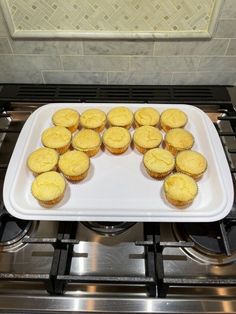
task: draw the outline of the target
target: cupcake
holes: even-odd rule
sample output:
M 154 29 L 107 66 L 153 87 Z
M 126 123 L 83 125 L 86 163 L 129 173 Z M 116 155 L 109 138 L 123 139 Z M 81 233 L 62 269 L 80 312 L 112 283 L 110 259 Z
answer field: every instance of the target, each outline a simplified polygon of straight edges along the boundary
M 160 118 L 160 121 L 162 129 L 166 132 L 171 129 L 178 128 L 183 128 L 186 124 L 188 120 L 187 115 L 182 111 L 178 109 L 168 109 L 164 111 L 163 111 Z
M 28 168 L 32 171 L 35 176 L 48 171 L 56 170 L 59 156 L 58 157 L 58 153 L 53 149 L 44 147 L 36 150 L 32 152 L 29 156 L 27 160 L 27 164 Z
M 121 127 L 111 127 L 104 132 L 103 137 L 103 142 L 107 150 L 111 152 L 113 154 L 121 154 L 125 152 L 128 148 L 130 144 L 131 140 L 130 132 L 126 129 Z
M 176 157 L 176 170 L 183 173 L 188 175 L 195 179 L 199 179 L 207 169 L 207 162 L 204 156 L 196 151 L 187 150 L 185 151 L 179 152 Z
M 121 127 L 128 129 L 132 126 L 133 120 L 133 114 L 131 110 L 126 107 L 118 107 L 111 109 L 108 113 L 107 118 L 110 125 L 110 126 L 114 126 Z
M 179 206 L 185 206 L 190 205 L 197 195 L 198 191 L 198 188 L 196 183 L 194 179 L 187 175 L 180 173 L 176 173 L 167 177 L 164 182 L 164 191 L 166 198 L 172 205 Z
M 175 160 L 173 155 L 168 151 L 164 149 L 158 148 L 153 148 L 155 149 L 151 149 L 145 153 L 143 160 L 144 165 L 147 172 L 150 176 L 154 178 L 161 179 L 165 177 L 172 172 L 175 166 Z
M 167 132 L 165 137 L 165 141 L 166 149 L 167 149 L 175 155 L 176 155 L 177 152 L 185 150 L 191 149 L 194 143 L 194 138 L 192 134 L 188 131 L 181 128 L 175 128 L 177 129 L 172 129 Z
M 71 139 L 71 133 L 67 128 L 60 126 L 54 126 L 56 127 L 51 127 L 46 129 L 42 134 L 41 138 L 42 144 L 46 147 L 55 149 L 59 154 L 61 154 L 65 153 L 68 149 L 70 145 Z
M 133 136 L 134 144 L 136 148 L 139 152 L 144 153 L 150 149 L 154 148 L 159 146 L 162 140 L 162 135 L 160 131 L 156 128 L 152 126 L 142 126 L 138 128 L 135 131 Z
M 79 121 L 79 114 L 78 112 L 74 110 L 69 108 L 64 108 L 66 109 L 62 109 L 55 112 L 52 117 L 52 121 L 55 126 L 61 126 L 65 127 L 72 133 L 78 129 Z
M 65 180 L 62 175 L 57 172 L 53 171 L 49 171 L 51 172 L 46 172 L 39 175 L 35 178 L 32 184 L 31 189 L 32 194 L 39 202 L 42 206 L 47 207 L 51 207 L 56 204 L 60 202 L 64 195 L 66 185 Z
M 137 110 L 134 115 L 135 127 L 138 127 L 146 125 L 152 126 L 156 126 L 158 124 L 160 117 L 160 115 L 158 111 L 151 107 L 145 107 Z
M 95 131 L 100 132 L 105 128 L 106 120 L 106 115 L 102 110 L 98 109 L 88 109 L 81 114 L 80 120 L 81 126 L 87 129 L 92 129 Z
M 58 165 L 59 169 L 68 180 L 73 181 L 80 181 L 84 179 L 87 175 L 89 169 L 90 163 L 89 157 L 83 152 L 82 152 L 74 150 L 73 151 L 69 151 L 64 154 L 60 156 Z
M 95 155 L 99 152 L 101 144 L 101 140 L 100 135 L 96 132 L 90 129 L 83 129 L 74 136 L 72 140 L 72 144 L 73 148 L 79 151 L 85 152 L 89 157 L 91 157 Z

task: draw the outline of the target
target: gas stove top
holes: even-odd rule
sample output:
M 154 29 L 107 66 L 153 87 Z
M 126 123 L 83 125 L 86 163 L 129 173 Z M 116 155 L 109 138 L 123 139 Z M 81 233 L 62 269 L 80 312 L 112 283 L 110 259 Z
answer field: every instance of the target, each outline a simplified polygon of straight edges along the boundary
M 230 166 L 234 182 L 236 170 L 235 124 L 236 115 L 232 101 L 225 87 L 209 86 L 191 87 L 171 86 L 107 86 L 27 85 L 8 84 L 0 86 L 0 310 L 4 312 L 17 313 L 101 312 L 132 313 L 236 313 L 236 211 L 235 204 L 227 217 L 221 221 L 212 223 L 108 223 L 40 221 L 23 221 L 10 216 L 4 206 L 2 199 L 2 188 L 6 169 L 17 138 L 26 119 L 36 108 L 49 102 L 81 101 L 100 102 L 187 103 L 199 107 L 210 116 L 221 138 Z

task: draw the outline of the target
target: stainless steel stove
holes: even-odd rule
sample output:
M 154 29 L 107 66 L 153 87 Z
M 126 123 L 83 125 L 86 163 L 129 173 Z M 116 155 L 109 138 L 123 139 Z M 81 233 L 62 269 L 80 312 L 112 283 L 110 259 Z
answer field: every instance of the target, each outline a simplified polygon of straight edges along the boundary
M 159 86 L 96 86 L 74 85 L 0 85 L 0 243 L 0 313 L 85 313 L 89 312 L 102 313 L 236 313 L 236 209 L 235 204 L 227 217 L 221 221 L 212 223 L 125 223 L 85 222 L 23 221 L 10 216 L 4 206 L 2 199 L 2 188 L 5 172 L 18 135 L 26 119 L 36 108 L 49 102 L 93 102 L 188 103 L 203 109 L 211 118 L 222 140 L 234 180 L 236 171 L 236 149 L 235 140 L 236 114 L 233 101 L 234 88 L 211 86 Z

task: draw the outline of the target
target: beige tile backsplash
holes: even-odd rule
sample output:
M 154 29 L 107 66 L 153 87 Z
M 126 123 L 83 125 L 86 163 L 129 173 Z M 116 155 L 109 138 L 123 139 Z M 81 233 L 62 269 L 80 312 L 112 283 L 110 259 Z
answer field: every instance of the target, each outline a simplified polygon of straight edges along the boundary
M 0 82 L 7 83 L 41 83 L 96 84 L 196 84 L 225 84 L 236 85 L 236 0 L 225 0 L 216 31 L 212 39 L 208 40 L 182 40 L 171 39 L 159 40 L 81 40 L 75 39 L 65 40 L 39 39 L 35 40 L 11 39 L 1 11 L 0 15 Z
M 207 32 L 216 4 L 220 0 L 125 0 L 98 0 L 94 1 L 88 0 L 42 0 L 38 1 L 32 0 L 2 0 L 11 16 L 13 23 L 14 31 L 19 33 L 23 31 L 32 32 L 37 31 L 46 32 L 55 31 L 59 32 L 64 31 L 73 31 L 79 33 L 87 33 L 88 36 L 101 33 L 110 33 L 115 37 L 117 33 L 124 32 L 128 33 L 137 32 L 141 32 L 140 36 L 145 32 L 151 32 L 155 35 L 157 32 L 170 32 L 172 33 L 177 31 L 197 33 L 198 31 Z

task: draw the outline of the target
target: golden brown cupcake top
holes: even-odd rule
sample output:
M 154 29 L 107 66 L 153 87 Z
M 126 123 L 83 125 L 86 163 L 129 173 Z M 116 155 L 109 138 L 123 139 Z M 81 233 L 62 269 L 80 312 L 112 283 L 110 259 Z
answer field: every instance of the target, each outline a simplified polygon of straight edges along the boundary
M 165 137 L 165 141 L 170 145 L 178 150 L 189 149 L 193 146 L 194 142 L 194 138 L 192 134 L 188 131 L 181 128 L 175 128 L 177 129 L 172 129 L 167 132 Z
M 175 201 L 180 202 L 186 202 L 186 203 L 193 200 L 196 196 L 198 192 L 198 188 L 196 183 L 194 179 L 193 180 L 190 176 L 180 173 L 176 173 L 171 175 L 170 175 L 165 179 L 164 184 L 164 190 L 167 197 Z
M 76 110 L 68 108 L 64 108 L 57 111 L 53 114 L 52 119 L 54 125 L 59 126 L 70 127 L 79 123 L 79 114 Z
M 140 126 L 148 125 L 152 126 L 156 126 L 158 124 L 160 116 L 159 112 L 155 109 L 151 107 L 145 107 L 137 110 L 134 115 L 135 120 L 138 124 Z
M 30 170 L 34 172 L 35 173 L 41 173 L 49 171 L 53 169 L 57 164 L 59 156 L 57 152 L 54 149 L 43 147 L 32 152 L 29 156 L 27 160 L 27 164 Z
M 143 126 L 136 129 L 133 136 L 134 140 L 135 143 L 141 147 L 146 148 L 153 148 L 159 146 L 162 140 L 162 134 L 157 128 L 150 126 Z
M 102 110 L 98 109 L 88 109 L 81 114 L 80 121 L 82 126 L 89 129 L 94 129 L 98 128 L 106 122 L 106 115 Z
M 176 164 L 180 170 L 181 171 L 191 175 L 198 175 L 204 173 L 207 167 L 207 162 L 204 156 L 198 152 L 189 150 L 179 152 L 176 157 Z
M 188 119 L 186 114 L 182 111 L 178 109 L 166 109 L 168 110 L 163 111 L 161 115 L 161 124 L 164 124 L 167 128 L 171 129 L 174 128 L 178 128 L 182 127 L 186 125 Z
M 112 126 L 116 126 L 125 127 L 128 125 L 132 124 L 133 120 L 133 114 L 131 110 L 129 108 L 121 106 L 122 107 L 116 107 L 110 110 L 108 113 L 107 117 L 109 122 Z
M 175 164 L 175 160 L 173 155 L 168 151 L 164 149 L 158 148 L 153 148 L 155 149 L 151 149 L 145 153 L 143 160 L 145 167 L 149 169 L 151 171 L 159 173 L 165 173 L 173 169 Z
M 65 181 L 62 175 L 57 172 L 53 171 L 49 171 L 51 172 L 46 172 L 39 175 L 35 178 L 32 184 L 31 190 L 34 197 L 40 201 L 45 201 L 45 202 L 54 200 L 61 196 L 64 192 L 66 185 Z
M 85 150 L 96 148 L 101 145 L 101 140 L 100 136 L 96 131 L 89 129 L 84 129 L 80 131 L 73 137 L 72 144 L 74 148 L 82 151 Z
M 111 127 L 104 132 L 103 137 L 103 143 L 107 145 L 114 148 L 121 148 L 129 144 L 131 140 L 131 137 L 129 132 L 127 129 L 120 127 Z
M 66 175 L 69 176 L 78 176 L 82 174 L 88 170 L 90 163 L 89 157 L 83 152 L 72 150 L 74 151 L 69 151 L 62 155 L 60 157 L 58 165 L 60 170 Z
M 67 128 L 60 126 L 54 126 L 56 127 L 52 127 L 48 128 L 43 132 L 41 137 L 43 145 L 50 148 L 59 148 L 69 144 L 71 140 L 71 133 Z

